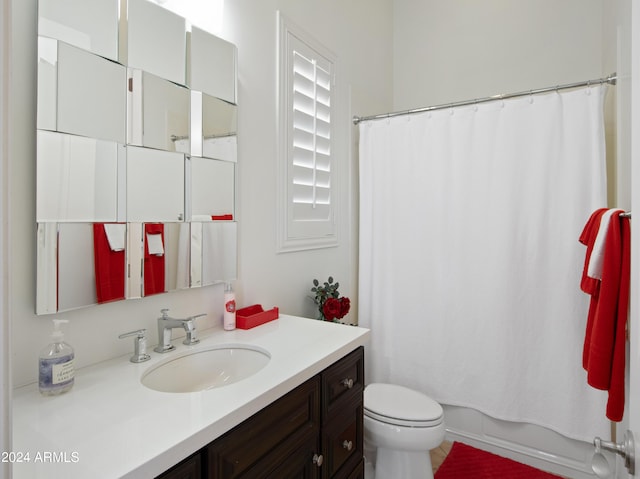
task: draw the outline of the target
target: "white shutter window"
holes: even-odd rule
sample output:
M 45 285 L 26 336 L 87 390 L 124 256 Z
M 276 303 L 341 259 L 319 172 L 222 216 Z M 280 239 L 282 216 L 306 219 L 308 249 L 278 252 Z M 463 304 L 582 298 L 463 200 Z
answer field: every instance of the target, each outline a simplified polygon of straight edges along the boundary
M 292 32 L 290 23 L 280 17 L 281 50 L 280 55 L 281 163 L 283 180 L 280 195 L 281 201 L 280 250 L 284 251 L 333 246 L 337 245 L 335 213 L 335 190 L 332 140 L 332 109 L 334 62 L 328 53 L 318 51 L 320 47 L 310 40 L 302 38 L 301 31 Z

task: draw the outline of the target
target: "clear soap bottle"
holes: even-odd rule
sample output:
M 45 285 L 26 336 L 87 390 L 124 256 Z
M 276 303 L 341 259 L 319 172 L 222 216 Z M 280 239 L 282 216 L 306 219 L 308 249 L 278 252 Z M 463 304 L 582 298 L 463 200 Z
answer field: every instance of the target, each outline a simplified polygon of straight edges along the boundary
M 60 325 L 69 321 L 61 319 L 53 319 L 54 326 L 54 330 L 51 337 L 51 343 L 40 352 L 39 359 L 39 389 L 41 393 L 46 396 L 52 396 L 61 394 L 70 390 L 74 384 L 74 350 L 70 345 L 64 342 L 64 333 L 60 330 Z

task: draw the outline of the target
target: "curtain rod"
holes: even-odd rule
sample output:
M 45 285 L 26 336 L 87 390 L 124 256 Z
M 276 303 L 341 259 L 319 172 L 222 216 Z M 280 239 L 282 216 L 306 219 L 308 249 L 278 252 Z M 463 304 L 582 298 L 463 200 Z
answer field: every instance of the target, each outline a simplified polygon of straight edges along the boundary
M 617 77 L 615 72 L 607 77 L 593 80 L 579 82 L 538 89 L 508 94 L 500 94 L 488 97 L 437 105 L 409 110 L 386 113 L 363 117 L 353 116 L 353 123 L 357 126 L 361 121 L 366 121 L 384 118 L 388 118 L 405 115 L 425 112 L 467 105 L 473 105 L 493 101 L 556 91 L 607 83 L 612 85 L 616 85 Z

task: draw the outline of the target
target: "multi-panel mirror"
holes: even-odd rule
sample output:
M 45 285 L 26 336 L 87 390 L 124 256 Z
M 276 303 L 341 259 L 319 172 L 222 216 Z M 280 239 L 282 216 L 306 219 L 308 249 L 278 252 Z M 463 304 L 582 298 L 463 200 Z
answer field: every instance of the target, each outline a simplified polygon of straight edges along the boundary
M 48 314 L 106 302 L 141 297 L 235 279 L 237 272 L 237 225 L 235 221 L 235 176 L 237 157 L 236 46 L 188 24 L 183 18 L 147 0 L 39 0 L 38 15 L 37 185 L 37 314 Z

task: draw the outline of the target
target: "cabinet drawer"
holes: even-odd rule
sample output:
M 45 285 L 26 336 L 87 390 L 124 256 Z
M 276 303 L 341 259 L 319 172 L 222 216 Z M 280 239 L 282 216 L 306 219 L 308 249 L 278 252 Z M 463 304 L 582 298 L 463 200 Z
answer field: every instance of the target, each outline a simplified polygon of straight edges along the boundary
M 286 444 L 299 444 L 306 441 L 311 436 L 319 434 L 320 399 L 320 379 L 316 376 L 273 403 L 212 443 L 207 448 L 207 477 L 219 479 L 229 479 L 241 476 L 275 449 Z
M 323 429 L 322 440 L 325 459 L 323 467 L 323 476 L 327 478 L 346 478 L 363 458 L 363 406 L 361 400 L 357 398 L 346 405 L 345 410 L 341 413 L 336 415 Z
M 364 389 L 364 348 L 360 347 L 339 361 L 322 372 L 323 416 L 323 424 L 330 420 L 335 411 L 340 411 L 342 403 L 350 402 L 356 395 L 361 397 Z

